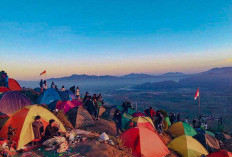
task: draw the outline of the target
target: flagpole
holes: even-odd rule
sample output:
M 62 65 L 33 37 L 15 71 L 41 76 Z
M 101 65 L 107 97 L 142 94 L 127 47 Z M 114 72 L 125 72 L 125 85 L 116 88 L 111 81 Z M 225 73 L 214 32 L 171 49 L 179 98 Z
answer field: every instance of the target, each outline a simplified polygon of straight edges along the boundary
M 199 93 L 198 101 L 199 105 L 198 106 L 198 117 L 200 121 L 200 95 Z

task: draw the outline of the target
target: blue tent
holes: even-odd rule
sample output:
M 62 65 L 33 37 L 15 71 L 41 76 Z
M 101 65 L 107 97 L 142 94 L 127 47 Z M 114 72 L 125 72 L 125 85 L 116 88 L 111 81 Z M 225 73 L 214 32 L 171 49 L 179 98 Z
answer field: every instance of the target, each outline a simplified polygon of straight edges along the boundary
M 59 95 L 60 95 L 62 101 L 65 101 L 72 100 L 72 98 L 71 100 L 67 91 L 59 91 Z
M 48 105 L 55 101 L 56 100 L 60 100 L 60 101 L 62 100 L 59 94 L 55 89 L 51 88 L 48 89 L 44 91 L 43 92 L 39 97 L 37 101 L 38 104 L 44 104 Z

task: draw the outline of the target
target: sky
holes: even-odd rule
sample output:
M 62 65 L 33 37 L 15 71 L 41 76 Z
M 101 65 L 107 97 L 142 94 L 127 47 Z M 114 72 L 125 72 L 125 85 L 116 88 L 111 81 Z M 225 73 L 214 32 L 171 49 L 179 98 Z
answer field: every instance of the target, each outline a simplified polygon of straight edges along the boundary
M 20 80 L 38 80 L 41 72 L 47 69 L 47 77 L 57 77 L 75 74 L 104 75 L 122 75 L 130 73 L 137 73 L 160 74 L 168 72 L 175 72 L 194 73 L 203 71 L 215 67 L 232 66 L 232 0 L 166 0 L 164 1 L 158 0 L 47 0 L 31 1 L 33 0 L 1 0 L 0 7 L 0 68 L 6 71 L 10 77 Z

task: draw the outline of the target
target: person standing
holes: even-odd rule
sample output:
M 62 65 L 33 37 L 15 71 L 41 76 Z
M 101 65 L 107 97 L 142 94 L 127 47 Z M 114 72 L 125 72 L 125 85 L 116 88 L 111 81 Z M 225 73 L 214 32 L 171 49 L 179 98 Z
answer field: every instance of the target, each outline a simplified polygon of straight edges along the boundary
M 51 88 L 55 89 L 56 87 L 55 83 L 53 81 L 51 84 Z
M 43 79 L 41 79 L 40 84 L 41 91 L 39 92 L 43 92 Z
M 47 82 L 48 81 L 44 80 L 43 87 L 44 90 L 48 89 Z
M 8 76 L 6 72 L 5 75 L 5 85 L 8 89 L 9 88 L 8 81 Z
M 76 96 L 78 100 L 80 95 L 80 90 L 78 86 L 77 85 L 76 92 Z
M 119 110 L 117 108 L 114 114 L 114 117 L 113 118 L 116 124 L 117 135 L 119 135 L 119 131 L 123 132 L 122 131 L 122 116 Z
M 60 91 L 65 91 L 65 89 L 63 85 L 62 88 L 61 87 Z

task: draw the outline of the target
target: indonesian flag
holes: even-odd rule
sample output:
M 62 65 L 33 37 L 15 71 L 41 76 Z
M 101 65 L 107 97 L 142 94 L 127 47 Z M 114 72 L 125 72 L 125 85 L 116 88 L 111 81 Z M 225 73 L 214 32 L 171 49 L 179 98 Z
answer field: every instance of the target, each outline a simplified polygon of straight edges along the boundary
M 40 72 L 40 76 L 45 75 L 46 75 L 46 70 L 44 70 L 41 74 Z
M 194 100 L 196 100 L 199 96 L 199 88 L 198 88 L 196 93 L 195 94 Z

